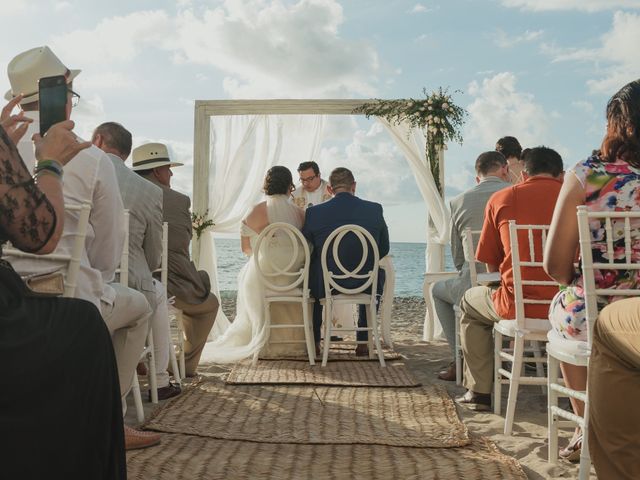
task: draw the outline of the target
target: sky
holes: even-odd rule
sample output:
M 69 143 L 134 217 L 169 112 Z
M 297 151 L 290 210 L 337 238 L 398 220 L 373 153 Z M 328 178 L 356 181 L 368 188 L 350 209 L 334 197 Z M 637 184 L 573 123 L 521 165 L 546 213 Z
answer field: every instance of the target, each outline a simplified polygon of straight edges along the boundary
M 93 128 L 104 121 L 119 121 L 134 134 L 134 146 L 149 141 L 163 141 L 186 167 L 175 168 L 174 187 L 190 195 L 192 188 L 193 126 L 194 100 L 294 98 L 420 98 L 424 89 L 448 88 L 456 103 L 468 111 L 463 145 L 451 144 L 445 154 L 446 198 L 450 198 L 474 185 L 473 161 L 481 152 L 493 149 L 498 138 L 513 134 L 524 147 L 546 145 L 559 151 L 567 169 L 600 145 L 605 126 L 604 111 L 608 98 L 627 82 L 640 78 L 640 0 L 341 0 L 113 0 L 106 2 L 63 0 L 14 0 L 3 2 L 0 60 L 3 69 L 16 54 L 35 46 L 49 45 L 68 67 L 82 69 L 73 87 L 83 97 L 72 115 L 78 133 L 88 139 Z M 330 117 L 320 156 L 320 168 L 342 164 L 354 170 L 360 197 L 382 202 L 392 241 L 425 241 L 426 209 L 406 161 L 386 133 L 373 121 L 355 117 Z M 0 75 L 2 93 L 10 87 L 6 75 Z

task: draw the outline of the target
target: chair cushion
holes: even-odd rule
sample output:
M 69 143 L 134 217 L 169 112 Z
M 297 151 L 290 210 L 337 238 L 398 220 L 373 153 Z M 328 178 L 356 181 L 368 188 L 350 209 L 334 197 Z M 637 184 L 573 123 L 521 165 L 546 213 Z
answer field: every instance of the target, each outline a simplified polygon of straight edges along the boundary
M 515 320 L 502 320 L 494 324 L 494 329 L 506 336 L 515 337 L 517 332 L 517 324 Z M 526 338 L 529 340 L 539 340 L 544 341 L 547 330 L 530 330 Z
M 588 356 L 590 351 L 587 342 L 575 340 L 570 340 L 563 337 L 554 329 L 551 329 L 547 334 L 547 338 L 549 343 L 547 349 L 556 352 L 564 354 L 568 356 L 577 357 L 581 357 Z

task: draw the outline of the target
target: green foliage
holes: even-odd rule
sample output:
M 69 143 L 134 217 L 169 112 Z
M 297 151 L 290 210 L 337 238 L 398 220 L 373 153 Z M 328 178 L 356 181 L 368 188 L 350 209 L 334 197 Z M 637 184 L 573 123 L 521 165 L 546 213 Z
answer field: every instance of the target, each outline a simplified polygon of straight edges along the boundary
M 198 239 L 200 238 L 203 232 L 209 228 L 214 226 L 215 224 L 212 220 L 207 218 L 208 216 L 209 210 L 207 209 L 204 214 L 197 214 L 194 212 L 191 213 L 192 227 Z
M 373 102 L 364 104 L 354 110 L 354 113 L 365 114 L 367 118 L 373 116 L 382 117 L 393 124 L 408 123 L 412 129 L 417 128 L 423 130 L 427 139 L 426 155 L 436 184 L 442 195 L 442 188 L 439 181 L 439 166 L 437 156 L 438 150 L 444 147 L 446 143 L 452 141 L 462 144 L 462 129 L 467 113 L 463 108 L 454 104 L 452 98 L 447 89 L 440 88 L 428 95 L 427 89 L 423 89 L 424 99 L 417 100 L 412 98 L 407 99 L 385 100 L 377 99 Z

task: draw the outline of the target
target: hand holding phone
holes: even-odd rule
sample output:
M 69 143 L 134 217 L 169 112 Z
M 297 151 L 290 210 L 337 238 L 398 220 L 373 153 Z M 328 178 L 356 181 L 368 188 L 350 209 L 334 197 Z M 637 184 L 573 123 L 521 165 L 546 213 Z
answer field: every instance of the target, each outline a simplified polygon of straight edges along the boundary
M 66 108 L 68 96 L 68 87 L 66 81 L 66 77 L 62 75 L 41 78 L 38 83 L 39 87 L 40 134 L 43 137 L 52 125 L 67 120 Z

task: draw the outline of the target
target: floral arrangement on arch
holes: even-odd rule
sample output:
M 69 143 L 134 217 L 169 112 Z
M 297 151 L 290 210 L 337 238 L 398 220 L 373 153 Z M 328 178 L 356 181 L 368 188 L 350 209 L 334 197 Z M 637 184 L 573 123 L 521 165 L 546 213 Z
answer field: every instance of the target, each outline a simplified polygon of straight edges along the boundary
M 194 212 L 191 213 L 192 227 L 198 239 L 199 239 L 204 232 L 216 224 L 210 219 L 208 217 L 209 210 L 208 209 L 202 214 L 197 214 Z
M 426 154 L 433 177 L 439 192 L 443 192 L 440 182 L 438 151 L 444 147 L 447 142 L 452 141 L 462 144 L 462 130 L 467 112 L 463 108 L 454 104 L 452 97 L 448 90 L 441 87 L 430 94 L 423 88 L 424 99 L 407 99 L 385 100 L 377 99 L 373 102 L 366 103 L 354 109 L 354 113 L 365 114 L 367 118 L 374 116 L 382 117 L 394 125 L 406 121 L 412 129 L 419 128 L 423 130 L 427 139 Z

